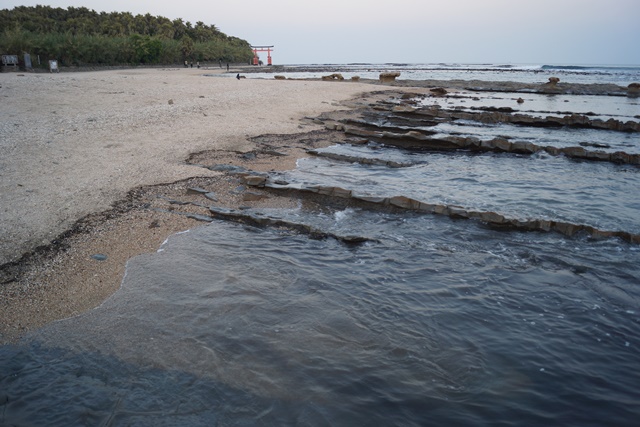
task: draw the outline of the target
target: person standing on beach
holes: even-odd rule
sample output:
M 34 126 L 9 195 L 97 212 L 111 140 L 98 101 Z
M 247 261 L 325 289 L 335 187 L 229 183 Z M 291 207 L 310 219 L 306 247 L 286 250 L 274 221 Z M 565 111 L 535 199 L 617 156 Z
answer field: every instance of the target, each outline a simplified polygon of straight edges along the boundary
M 229 62 L 228 64 L 227 62 L 226 67 L 227 73 L 229 70 Z

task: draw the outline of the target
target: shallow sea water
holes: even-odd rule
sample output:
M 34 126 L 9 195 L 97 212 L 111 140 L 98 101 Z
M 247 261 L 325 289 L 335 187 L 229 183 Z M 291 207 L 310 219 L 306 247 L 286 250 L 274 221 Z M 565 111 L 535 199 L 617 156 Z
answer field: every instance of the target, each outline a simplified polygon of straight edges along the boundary
M 157 252 L 130 259 L 121 289 L 94 311 L 45 326 L 17 345 L 0 346 L 0 425 L 206 426 L 217 425 L 386 425 L 409 426 L 475 425 L 500 426 L 523 425 L 635 426 L 640 418 L 640 246 L 613 239 L 596 240 L 584 235 L 496 230 L 477 221 L 410 212 L 388 213 L 356 209 L 311 211 L 299 209 L 258 211 L 253 213 L 309 225 L 336 235 L 356 235 L 371 239 L 362 244 L 346 244 L 332 238 L 317 239 L 285 229 L 259 228 L 219 220 L 170 238 Z M 412 197 L 424 201 L 499 212 L 508 217 L 565 220 L 611 230 L 640 233 L 640 174 L 637 166 L 571 160 L 561 156 L 535 155 L 409 152 L 373 144 L 333 146 L 324 151 L 363 158 L 390 160 L 406 165 L 398 168 L 312 158 L 299 161 L 297 169 L 279 176 L 296 185 L 336 185 L 367 195 Z M 501 125 L 500 131 L 559 146 L 570 145 L 571 130 L 526 129 Z M 582 130 L 576 140 L 603 141 L 637 150 L 638 139 L 629 134 Z M 437 126 L 443 134 L 499 132 L 495 127 L 463 122 Z
M 514 424 L 631 425 L 638 415 L 637 368 L 640 358 L 637 337 L 640 306 L 637 271 L 640 249 L 614 241 L 570 240 L 555 234 L 496 232 L 474 223 L 424 215 L 396 215 L 349 210 L 314 217 L 297 212 L 270 212 L 316 223 L 336 231 L 346 230 L 376 237 L 380 241 L 355 246 L 288 233 L 219 222 L 171 238 L 160 252 L 131 260 L 122 289 L 95 311 L 45 327 L 26 347 L 5 347 L 0 350 L 3 392 L 9 402 L 2 406 L 4 421 L 58 425 L 162 425 L 372 425 L 510 425 Z

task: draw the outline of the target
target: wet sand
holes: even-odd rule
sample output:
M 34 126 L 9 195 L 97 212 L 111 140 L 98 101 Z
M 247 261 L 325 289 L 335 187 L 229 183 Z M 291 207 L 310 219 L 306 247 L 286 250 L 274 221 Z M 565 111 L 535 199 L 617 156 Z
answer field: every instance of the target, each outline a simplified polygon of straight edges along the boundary
M 242 153 L 255 153 L 260 143 L 254 138 L 260 135 L 319 132 L 311 146 L 324 144 L 319 125 L 306 118 L 342 108 L 340 103 L 381 87 L 351 82 L 288 81 L 203 77 L 220 70 L 165 68 L 51 74 L 5 73 L 0 75 L 0 197 L 0 342 L 14 341 L 28 331 L 55 320 L 77 315 L 100 304 L 119 288 L 128 258 L 156 250 L 169 235 L 203 224 L 187 214 L 197 214 L 204 204 L 212 202 L 193 188 L 205 188 L 218 206 L 234 207 L 245 205 L 285 206 L 293 202 L 287 198 L 255 196 L 238 190 L 238 180 L 197 165 L 202 160 L 219 163 L 243 162 L 253 170 L 289 169 L 304 152 L 303 147 L 281 145 L 276 153 L 242 157 Z

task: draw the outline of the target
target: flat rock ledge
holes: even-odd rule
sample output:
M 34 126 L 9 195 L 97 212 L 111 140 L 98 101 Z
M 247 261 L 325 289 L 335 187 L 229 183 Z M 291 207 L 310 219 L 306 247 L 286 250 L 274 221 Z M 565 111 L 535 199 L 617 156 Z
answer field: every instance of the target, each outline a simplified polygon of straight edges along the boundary
M 416 150 L 458 150 L 462 149 L 481 152 L 502 152 L 520 154 L 532 154 L 543 152 L 555 156 L 562 155 L 575 159 L 610 162 L 620 164 L 640 165 L 640 154 L 627 153 L 622 151 L 608 152 L 601 150 L 591 150 L 581 146 L 561 147 L 538 145 L 530 142 L 509 140 L 504 138 L 493 138 L 489 140 L 483 140 L 473 137 L 451 136 L 439 138 L 432 138 L 427 134 L 414 131 L 399 133 L 384 131 L 368 130 L 360 127 L 346 125 L 341 128 L 346 134 L 366 138 L 362 143 L 373 141 L 383 143 L 387 145 Z
M 592 118 L 586 114 L 578 114 L 574 113 L 555 116 L 538 117 L 519 113 L 508 107 L 497 108 L 493 107 L 486 107 L 478 108 L 474 111 L 462 111 L 448 110 L 434 106 L 419 108 L 408 105 L 399 105 L 395 104 L 389 105 L 385 108 L 384 104 L 379 104 L 376 109 L 399 113 L 420 115 L 435 118 L 473 120 L 485 123 L 510 123 L 522 125 L 541 127 L 560 127 L 564 126 L 599 129 L 626 132 L 640 132 L 640 122 L 631 120 L 625 122 L 611 118 L 607 120 Z
M 309 225 L 266 216 L 241 210 L 231 209 L 211 206 L 209 209 L 213 217 L 229 221 L 241 222 L 250 225 L 262 227 L 277 227 L 292 230 L 308 236 L 313 239 L 323 239 L 332 238 L 346 244 L 359 244 L 367 242 L 378 242 L 378 240 L 366 237 L 351 235 L 337 235 L 333 233 L 325 232 Z
M 323 122 L 325 129 L 341 132 L 353 138 L 348 141 L 353 144 L 364 144 L 371 141 L 410 150 L 423 151 L 427 150 L 442 151 L 465 150 L 480 152 L 503 152 L 529 155 L 543 152 L 555 156 L 563 155 L 567 157 L 581 160 L 610 162 L 618 164 L 640 165 L 640 154 L 621 151 L 605 150 L 606 146 L 589 146 L 585 145 L 565 147 L 545 145 L 503 137 L 496 137 L 489 139 L 482 139 L 475 137 L 452 135 L 444 136 L 428 129 L 440 123 L 457 120 L 469 120 L 487 124 L 506 123 L 532 127 L 567 127 L 600 129 L 617 132 L 632 133 L 640 132 L 640 122 L 634 121 L 623 122 L 615 119 L 606 120 L 592 119 L 586 115 L 574 114 L 561 117 L 557 116 L 537 117 L 501 111 L 484 111 L 475 112 L 446 110 L 434 107 L 424 108 L 416 108 L 410 105 L 386 103 L 379 103 L 370 109 L 362 110 L 355 115 L 339 117 L 324 116 L 317 121 Z M 392 167 L 402 167 L 402 165 L 388 165 Z
M 315 193 L 327 196 L 354 200 L 380 206 L 389 206 L 429 214 L 443 215 L 455 219 L 471 219 L 480 221 L 491 227 L 509 230 L 546 232 L 556 232 L 571 237 L 582 233 L 596 239 L 618 238 L 629 243 L 640 244 L 640 235 L 622 231 L 603 230 L 587 225 L 540 219 L 532 219 L 524 220 L 508 218 L 499 213 L 488 211 L 476 211 L 453 205 L 431 204 L 403 196 L 383 197 L 360 195 L 350 190 L 338 187 L 312 186 L 287 183 L 277 178 L 266 177 L 262 175 L 247 175 L 244 179 L 248 186 L 250 181 L 253 186 L 273 189 L 278 191 Z M 266 220 L 265 224 L 275 225 Z

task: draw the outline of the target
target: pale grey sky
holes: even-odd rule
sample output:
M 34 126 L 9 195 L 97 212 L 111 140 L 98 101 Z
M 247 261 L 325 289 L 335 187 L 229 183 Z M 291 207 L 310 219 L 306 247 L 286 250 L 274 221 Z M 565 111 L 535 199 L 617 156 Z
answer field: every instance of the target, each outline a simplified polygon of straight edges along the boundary
M 341 63 L 360 62 L 378 63 L 385 62 L 430 63 L 439 62 L 474 63 L 601 64 L 640 65 L 640 0 L 319 0 L 220 0 L 207 2 L 200 0 L 49 0 L 24 1 L 0 0 L 0 9 L 41 4 L 55 7 L 82 6 L 98 11 L 114 11 L 158 15 L 172 19 L 181 18 L 192 23 L 202 21 L 208 25 L 213 24 L 226 34 L 239 37 L 255 45 L 274 45 L 273 64 Z

